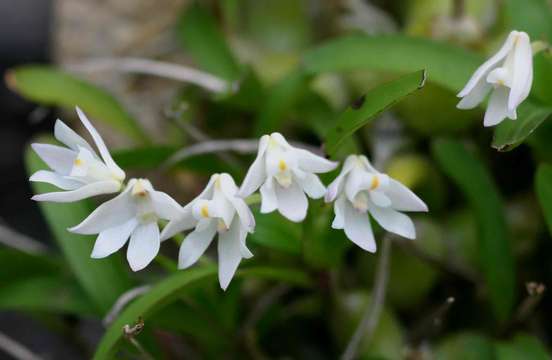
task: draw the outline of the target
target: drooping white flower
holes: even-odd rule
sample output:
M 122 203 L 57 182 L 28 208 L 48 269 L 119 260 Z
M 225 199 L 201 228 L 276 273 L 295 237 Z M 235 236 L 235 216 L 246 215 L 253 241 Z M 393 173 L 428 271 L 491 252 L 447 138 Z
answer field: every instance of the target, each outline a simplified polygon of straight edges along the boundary
M 122 248 L 130 237 L 127 253 L 127 259 L 132 270 L 137 271 L 146 267 L 158 254 L 160 246 L 160 233 L 158 225 L 158 219 L 171 220 L 177 217 L 181 209 L 180 205 L 166 193 L 154 190 L 150 182 L 146 179 L 131 179 L 123 192 L 116 197 L 104 203 L 97 208 L 84 220 L 78 225 L 68 230 L 80 234 L 98 234 L 91 256 L 93 258 L 101 258 L 106 257 Z
M 499 124 L 507 117 L 513 120 L 517 118 L 516 108 L 528 97 L 531 87 L 533 78 L 532 51 L 529 36 L 524 32 L 512 31 L 499 51 L 477 69 L 466 85 L 457 96 L 463 99 L 456 106 L 461 109 L 470 109 L 475 107 L 484 100 L 487 94 L 492 91 L 484 119 L 484 126 L 493 126 Z
M 416 236 L 414 224 L 411 219 L 400 211 L 428 211 L 426 204 L 404 185 L 385 174 L 379 172 L 371 165 L 366 157 L 362 155 L 350 155 L 346 160 L 340 174 L 328 187 L 325 198 L 326 203 L 335 201 L 334 206 L 335 217 L 331 227 L 335 229 L 343 229 L 348 238 L 363 249 L 372 252 L 376 252 L 376 245 L 368 214 L 369 213 L 385 230 L 413 240 Z
M 233 277 L 242 258 L 249 258 L 253 256 L 246 246 L 246 235 L 254 230 L 255 221 L 252 213 L 242 198 L 237 197 L 238 188 L 230 175 L 224 173 L 213 175 L 203 192 L 181 210 L 179 216 L 170 222 L 163 230 L 161 236 L 162 240 L 168 239 L 177 233 L 194 228 L 183 241 L 179 253 L 179 268 L 184 269 L 194 264 L 206 250 L 218 232 L 218 275 L 221 288 L 225 290 Z
M 277 209 L 285 217 L 294 222 L 301 222 L 306 216 L 308 205 L 306 194 L 313 199 L 321 198 L 325 192 L 325 187 L 315 174 L 329 172 L 337 167 L 337 163 L 316 155 L 306 150 L 291 146 L 280 133 L 274 133 L 262 136 L 260 140 L 257 156 L 247 173 L 238 195 L 245 198 L 260 188 L 262 200 L 261 213 L 269 213 Z
M 46 182 L 56 186 L 64 191 L 35 195 L 32 199 L 37 201 L 70 202 L 102 194 L 114 193 L 119 191 L 125 178 L 125 173 L 113 160 L 102 138 L 81 110 L 77 107 L 78 116 L 93 139 L 99 151 L 99 157 L 90 144 L 60 120 L 56 121 L 54 131 L 55 138 L 68 147 L 64 147 L 50 144 L 41 144 L 37 143 L 30 145 L 38 155 L 53 171 L 43 170 L 38 171 L 30 177 L 30 181 Z

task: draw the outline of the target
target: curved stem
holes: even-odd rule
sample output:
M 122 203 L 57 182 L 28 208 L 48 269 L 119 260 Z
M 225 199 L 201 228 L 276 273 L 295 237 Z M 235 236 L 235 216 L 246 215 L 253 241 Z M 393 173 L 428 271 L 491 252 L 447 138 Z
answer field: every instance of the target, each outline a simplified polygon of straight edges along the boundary
M 359 346 L 362 341 L 369 341 L 378 323 L 385 300 L 386 289 L 389 275 L 391 240 L 390 235 L 384 237 L 377 270 L 375 276 L 374 293 L 371 301 L 365 310 L 362 318 L 347 346 L 345 351 L 341 357 L 342 360 L 351 360 L 356 358 Z

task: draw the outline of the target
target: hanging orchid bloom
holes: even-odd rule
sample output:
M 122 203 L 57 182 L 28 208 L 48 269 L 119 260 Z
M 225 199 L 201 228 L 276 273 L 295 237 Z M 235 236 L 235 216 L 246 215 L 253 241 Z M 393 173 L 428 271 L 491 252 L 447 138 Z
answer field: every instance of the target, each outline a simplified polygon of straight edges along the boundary
M 306 217 L 308 202 L 306 194 L 313 199 L 321 198 L 325 192 L 325 187 L 315 174 L 329 172 L 337 167 L 337 163 L 316 155 L 306 150 L 291 146 L 280 133 L 275 132 L 270 135 L 263 135 L 260 140 L 257 157 L 249 169 L 239 192 L 239 196 L 244 198 L 250 195 L 260 188 L 262 200 L 261 213 L 269 213 L 277 209 L 285 217 L 294 222 L 300 222 Z
M 218 232 L 218 275 L 221 288 L 225 290 L 233 277 L 242 258 L 250 258 L 254 255 L 247 249 L 245 240 L 248 233 L 253 232 L 255 225 L 255 220 L 250 210 L 242 198 L 236 197 L 238 189 L 232 177 L 227 173 L 213 175 L 203 192 L 191 202 L 180 210 L 179 216 L 171 221 L 164 229 L 161 235 L 162 241 L 169 238 L 180 232 L 195 228 L 184 240 L 179 250 L 179 269 L 185 269 L 194 264 L 206 250 Z
M 499 124 L 507 117 L 513 120 L 517 118 L 516 108 L 528 97 L 531 88 L 533 77 L 532 56 L 532 50 L 529 36 L 524 32 L 512 31 L 499 51 L 477 69 L 466 85 L 457 96 L 463 99 L 456 105 L 460 109 L 470 109 L 475 107 L 484 100 L 489 91 L 492 91 L 484 119 L 484 126 L 493 126 Z
M 102 194 L 114 193 L 119 191 L 125 178 L 125 173 L 113 160 L 102 138 L 81 110 L 77 106 L 76 110 L 81 121 L 92 137 L 99 151 L 99 157 L 90 144 L 60 120 L 56 121 L 54 133 L 56 139 L 68 147 L 64 147 L 50 144 L 32 144 L 32 148 L 38 155 L 53 171 L 39 170 L 30 177 L 30 181 L 45 182 L 56 186 L 66 191 L 46 193 L 35 196 L 31 199 L 38 201 L 71 202 Z
M 326 203 L 335 201 L 334 206 L 335 218 L 332 224 L 333 229 L 343 229 L 348 238 L 363 249 L 372 252 L 376 252 L 376 244 L 367 212 L 386 230 L 404 237 L 412 239 L 416 237 L 414 224 L 408 216 L 399 211 L 428 211 L 426 204 L 404 185 L 373 168 L 366 157 L 362 155 L 350 155 L 346 160 L 340 174 L 328 187 L 325 198 Z
M 104 203 L 97 208 L 83 221 L 78 225 L 68 230 L 80 234 L 99 234 L 95 243 L 91 256 L 93 258 L 101 258 L 106 257 L 122 248 L 130 237 L 127 253 L 127 259 L 132 270 L 137 271 L 146 267 L 158 254 L 160 246 L 160 237 L 158 223 L 158 219 L 173 220 L 178 216 L 181 208 L 179 204 L 164 192 L 154 190 L 150 182 L 146 179 L 131 179 L 123 192 L 116 197 Z

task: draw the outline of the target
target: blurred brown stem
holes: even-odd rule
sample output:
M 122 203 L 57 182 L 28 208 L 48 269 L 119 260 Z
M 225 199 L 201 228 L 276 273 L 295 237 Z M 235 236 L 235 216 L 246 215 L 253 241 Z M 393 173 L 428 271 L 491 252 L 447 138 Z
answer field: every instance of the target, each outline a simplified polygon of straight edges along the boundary
M 366 309 L 361 320 L 349 342 L 341 358 L 343 360 L 351 360 L 356 358 L 359 346 L 362 341 L 369 342 L 378 323 L 385 300 L 386 289 L 389 275 L 391 244 L 391 238 L 388 233 L 383 240 L 383 245 L 380 254 L 378 266 L 375 276 L 374 289 L 372 300 Z
M 435 309 L 427 316 L 421 320 L 417 322 L 419 324 L 414 329 L 410 338 L 409 343 L 417 343 L 426 337 L 434 331 L 442 326 L 443 321 L 446 315 L 455 301 L 455 297 L 448 297 L 444 302 Z

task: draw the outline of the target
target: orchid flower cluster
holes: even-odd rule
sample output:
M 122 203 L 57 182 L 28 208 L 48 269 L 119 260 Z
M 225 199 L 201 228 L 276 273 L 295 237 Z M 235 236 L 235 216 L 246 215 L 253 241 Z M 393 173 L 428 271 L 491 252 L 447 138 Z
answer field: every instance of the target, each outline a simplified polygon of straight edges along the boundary
M 279 132 L 261 137 L 256 158 L 249 169 L 240 188 L 229 174 L 213 174 L 204 190 L 188 204 L 181 206 L 167 194 L 156 190 L 147 179 L 131 179 L 124 185 L 125 173 L 113 160 L 103 140 L 82 111 L 77 108 L 78 116 L 90 134 L 97 148 L 98 154 L 90 144 L 60 120 L 55 123 L 54 137 L 67 147 L 48 144 L 32 144 L 33 149 L 52 171 L 41 170 L 32 175 L 30 180 L 49 183 L 63 190 L 34 196 L 36 201 L 72 202 L 98 195 L 120 193 L 99 206 L 83 222 L 67 230 L 80 234 L 98 234 L 91 257 L 102 258 L 117 252 L 128 242 L 127 259 L 132 270 L 137 271 L 146 267 L 159 253 L 161 242 L 179 233 L 188 232 L 180 247 L 178 259 L 179 269 L 185 269 L 197 262 L 217 235 L 218 273 L 221 288 L 226 289 L 242 260 L 254 256 L 246 244 L 247 235 L 255 230 L 255 219 L 245 199 L 259 189 L 261 196 L 261 214 L 277 211 L 292 222 L 303 222 L 308 212 L 308 198 L 317 199 L 324 197 L 327 203 L 334 202 L 335 219 L 331 227 L 344 230 L 349 239 L 367 251 L 375 252 L 376 247 L 368 213 L 386 230 L 408 238 L 416 238 L 412 219 L 398 211 L 428 211 L 424 202 L 400 183 L 374 169 L 365 156 L 349 155 L 340 174 L 327 190 L 317 175 L 337 169 L 338 163 L 289 144 Z M 160 232 L 159 220 L 169 221 Z
M 338 167 L 338 163 L 289 144 L 279 132 L 260 137 L 257 155 L 239 188 L 230 174 L 213 174 L 202 192 L 188 204 L 181 206 L 166 193 L 155 190 L 148 179 L 131 179 L 125 184 L 125 173 L 114 161 L 101 137 L 82 111 L 77 107 L 78 116 L 94 141 L 98 152 L 85 140 L 60 120 L 55 123 L 54 137 L 67 147 L 48 144 L 32 144 L 33 149 L 52 171 L 40 170 L 31 176 L 30 181 L 49 183 L 63 190 L 34 196 L 36 201 L 71 202 L 99 195 L 121 193 L 97 207 L 84 221 L 68 230 L 80 234 L 98 234 L 91 257 L 102 258 L 117 252 L 128 242 L 127 259 L 132 270 L 137 271 L 146 267 L 159 253 L 161 242 L 179 233 L 188 232 L 179 249 L 178 264 L 180 269 L 185 269 L 197 262 L 218 234 L 218 275 L 221 288 L 226 289 L 242 260 L 253 256 L 246 243 L 247 235 L 255 230 L 255 219 L 245 199 L 257 191 L 261 192 L 261 214 L 277 211 L 291 222 L 303 222 L 308 212 L 308 198 L 315 199 L 324 198 L 325 202 L 333 204 L 335 217 L 330 227 L 342 230 L 351 241 L 366 251 L 375 252 L 376 246 L 370 216 L 385 230 L 413 240 L 416 236 L 414 222 L 402 212 L 428 212 L 426 204 L 410 190 L 398 181 L 375 169 L 365 155 L 349 155 L 336 179 L 326 188 L 317 175 L 333 171 Z M 458 96 L 462 98 L 457 108 L 468 109 L 477 106 L 491 92 L 490 98 L 484 120 L 484 126 L 493 126 L 507 118 L 516 119 L 516 109 L 528 96 L 532 82 L 532 51 L 529 36 L 525 32 L 512 31 L 501 49 L 478 69 Z M 160 232 L 159 220 L 169 221 Z

